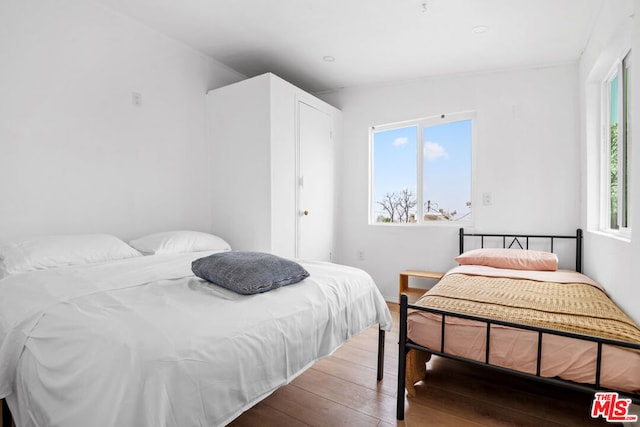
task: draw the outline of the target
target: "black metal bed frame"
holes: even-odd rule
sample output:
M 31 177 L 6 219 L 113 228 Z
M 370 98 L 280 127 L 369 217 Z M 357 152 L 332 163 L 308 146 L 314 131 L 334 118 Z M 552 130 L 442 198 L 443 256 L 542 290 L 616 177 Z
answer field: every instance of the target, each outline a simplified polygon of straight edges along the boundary
M 538 381 L 584 392 L 593 393 L 597 391 L 614 391 L 636 403 L 640 403 L 640 396 L 616 390 L 600 387 L 602 345 L 607 344 L 631 349 L 640 350 L 640 344 L 601 338 L 537 327 L 434 309 L 408 304 L 407 295 L 402 295 L 400 305 L 399 350 L 397 396 L 397 420 L 404 420 L 404 412 L 406 372 L 406 356 L 410 349 L 421 351 L 456 360 L 463 361 L 502 372 Z M 597 343 L 596 366 L 594 384 L 583 384 L 557 378 L 549 378 L 540 376 L 540 371 L 543 333 L 573 338 Z M 500 325 L 525 330 L 538 332 L 536 375 L 494 365 L 489 362 L 490 344 L 491 325 Z M 486 334 L 485 361 L 472 360 L 444 352 L 445 334 L 445 320 L 447 316 L 478 321 L 486 324 Z M 407 339 L 407 313 L 409 309 L 433 313 L 441 315 L 441 344 L 439 350 L 423 347 Z M 459 234 L 459 241 L 460 253 L 464 251 L 464 237 L 480 237 L 480 247 L 484 247 L 485 237 L 502 238 L 502 248 L 510 248 L 517 244 L 519 248 L 528 249 L 530 239 L 549 239 L 552 253 L 554 248 L 554 241 L 558 239 L 575 239 L 576 249 L 576 271 L 582 272 L 582 243 L 583 237 L 582 230 L 578 229 L 575 235 L 483 234 L 465 233 L 461 227 Z
M 11 427 L 12 425 L 12 417 L 5 399 L 2 399 L 2 427 Z
M 383 379 L 384 367 L 384 362 L 385 340 L 385 331 L 379 327 L 378 345 L 377 368 L 377 380 L 380 381 Z

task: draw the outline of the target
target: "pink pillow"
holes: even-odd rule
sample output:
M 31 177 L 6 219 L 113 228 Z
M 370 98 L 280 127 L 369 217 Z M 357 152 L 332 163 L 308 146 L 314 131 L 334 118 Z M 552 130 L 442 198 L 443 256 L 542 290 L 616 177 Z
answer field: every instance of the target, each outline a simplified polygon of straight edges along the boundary
M 548 252 L 540 251 L 517 249 L 491 248 L 484 248 L 468 251 L 454 259 L 462 265 L 479 265 L 505 269 L 524 270 L 553 271 L 557 270 L 558 258 L 556 254 Z

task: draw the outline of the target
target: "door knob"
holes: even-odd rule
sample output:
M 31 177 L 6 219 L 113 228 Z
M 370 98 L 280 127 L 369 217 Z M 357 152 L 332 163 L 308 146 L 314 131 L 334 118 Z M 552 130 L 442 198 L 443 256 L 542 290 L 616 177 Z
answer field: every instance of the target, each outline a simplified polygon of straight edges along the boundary
M 304 210 L 303 213 L 304 216 L 306 216 L 310 213 L 309 212 L 308 210 Z

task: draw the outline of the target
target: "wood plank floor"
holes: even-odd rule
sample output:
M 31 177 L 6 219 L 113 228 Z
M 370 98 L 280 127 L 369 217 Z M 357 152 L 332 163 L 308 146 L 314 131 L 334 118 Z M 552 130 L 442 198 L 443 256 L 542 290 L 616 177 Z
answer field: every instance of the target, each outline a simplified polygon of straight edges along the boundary
M 382 381 L 376 382 L 377 327 L 372 328 L 353 338 L 329 357 L 320 361 L 287 386 L 280 389 L 235 420 L 231 426 L 412 426 L 577 426 L 614 425 L 601 419 L 595 420 L 590 418 L 592 395 L 580 393 L 502 374 L 463 363 L 436 357 L 430 361 L 427 380 L 417 386 L 417 397 L 405 399 L 405 421 L 397 421 L 395 412 L 398 353 L 398 305 L 390 304 L 394 320 L 393 332 L 386 334 L 385 375 Z

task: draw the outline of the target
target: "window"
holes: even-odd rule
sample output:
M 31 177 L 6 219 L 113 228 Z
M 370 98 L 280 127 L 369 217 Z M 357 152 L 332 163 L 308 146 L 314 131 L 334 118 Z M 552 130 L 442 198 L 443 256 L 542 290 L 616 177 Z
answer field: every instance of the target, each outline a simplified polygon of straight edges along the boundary
M 460 113 L 372 127 L 370 135 L 371 169 L 370 223 L 426 223 L 460 221 L 471 221 L 471 159 L 474 113 Z
M 603 171 L 602 228 L 606 231 L 624 234 L 630 234 L 630 217 L 629 191 L 631 136 L 630 119 L 629 74 L 631 66 L 631 57 L 629 52 L 615 67 L 603 85 L 604 98 L 603 113 L 605 125 L 603 135 Z

